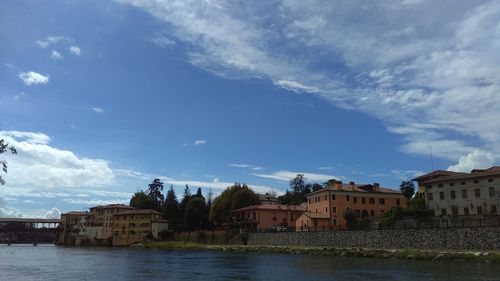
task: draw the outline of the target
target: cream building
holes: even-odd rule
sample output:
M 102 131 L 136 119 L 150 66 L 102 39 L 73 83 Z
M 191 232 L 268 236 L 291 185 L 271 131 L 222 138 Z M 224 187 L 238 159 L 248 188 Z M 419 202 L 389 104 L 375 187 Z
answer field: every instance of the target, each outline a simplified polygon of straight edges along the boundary
M 438 170 L 418 177 L 413 180 L 418 182 L 419 189 L 424 195 L 426 205 L 435 216 L 445 216 L 449 215 L 453 216 L 482 215 L 495 215 L 499 214 L 500 198 L 500 166 L 496 166 L 486 169 L 475 169 L 468 173 L 464 173 Z

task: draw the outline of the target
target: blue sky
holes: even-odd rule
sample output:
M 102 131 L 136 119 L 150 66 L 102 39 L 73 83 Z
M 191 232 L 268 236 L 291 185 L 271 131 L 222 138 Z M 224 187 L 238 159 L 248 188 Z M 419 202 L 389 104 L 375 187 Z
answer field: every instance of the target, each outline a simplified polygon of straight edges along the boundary
M 125 202 L 135 190 L 143 188 L 157 176 L 176 187 L 179 196 L 185 183 L 216 194 L 232 182 L 245 182 L 261 193 L 270 190 L 283 192 L 294 174 L 304 173 L 309 180 L 323 182 L 329 178 L 368 183 L 377 182 L 396 189 L 400 181 L 431 170 L 430 149 L 435 168 L 462 171 L 494 165 L 500 154 L 500 55 L 500 4 L 494 1 L 329 1 L 266 1 L 258 4 L 246 1 L 160 1 L 138 0 L 104 1 L 20 1 L 0 2 L 0 135 L 18 148 L 19 156 L 3 156 L 10 162 L 6 185 L 0 188 L 0 215 L 55 216 L 61 211 L 80 210 L 98 204 Z

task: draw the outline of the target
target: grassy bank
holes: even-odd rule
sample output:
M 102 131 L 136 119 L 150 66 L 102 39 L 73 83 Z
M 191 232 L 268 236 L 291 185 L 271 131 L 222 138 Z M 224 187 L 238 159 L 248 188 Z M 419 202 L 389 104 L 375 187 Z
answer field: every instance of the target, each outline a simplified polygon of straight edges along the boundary
M 201 250 L 224 251 L 247 252 L 274 253 L 292 254 L 315 255 L 337 256 L 358 257 L 364 257 L 392 259 L 424 260 L 445 261 L 468 262 L 500 263 L 500 251 L 477 251 L 443 250 L 431 250 L 409 249 L 392 250 L 380 249 L 317 247 L 293 246 L 262 246 L 240 245 L 210 245 L 190 242 L 186 243 L 181 241 L 171 241 L 167 242 L 153 242 L 142 245 L 146 248 L 181 250 Z

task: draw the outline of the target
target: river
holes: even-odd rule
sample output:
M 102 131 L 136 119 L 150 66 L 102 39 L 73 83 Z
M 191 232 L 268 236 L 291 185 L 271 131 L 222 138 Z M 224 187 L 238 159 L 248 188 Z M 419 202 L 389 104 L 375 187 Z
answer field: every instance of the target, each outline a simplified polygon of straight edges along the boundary
M 0 246 L 0 280 L 73 280 L 77 281 L 84 280 L 251 280 L 419 280 L 500 280 L 500 266 L 496 264 L 437 262 L 429 261 L 392 260 L 363 258 L 249 253 L 197 251 L 176 251 L 128 248 L 79 248 L 42 245 L 36 246 L 26 245 Z

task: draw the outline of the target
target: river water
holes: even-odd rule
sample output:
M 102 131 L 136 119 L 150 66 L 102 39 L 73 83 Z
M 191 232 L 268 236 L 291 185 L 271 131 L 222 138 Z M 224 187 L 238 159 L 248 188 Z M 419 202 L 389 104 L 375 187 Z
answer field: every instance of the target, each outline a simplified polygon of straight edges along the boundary
M 18 245 L 8 246 L 0 244 L 0 280 L 77 280 L 193 280 L 365 280 L 500 280 L 500 266 L 496 264 L 462 263 L 397 260 L 320 256 L 249 253 L 197 251 L 180 251 L 122 248 L 78 248 L 42 245 L 38 246 Z

